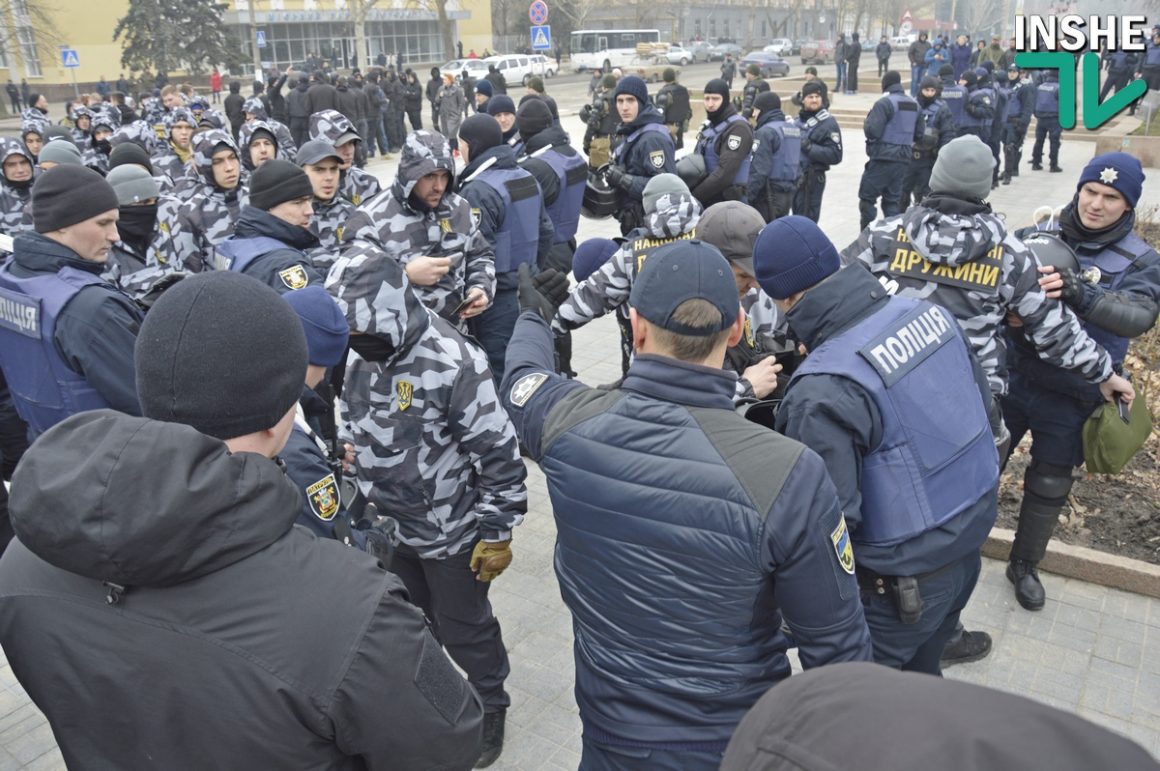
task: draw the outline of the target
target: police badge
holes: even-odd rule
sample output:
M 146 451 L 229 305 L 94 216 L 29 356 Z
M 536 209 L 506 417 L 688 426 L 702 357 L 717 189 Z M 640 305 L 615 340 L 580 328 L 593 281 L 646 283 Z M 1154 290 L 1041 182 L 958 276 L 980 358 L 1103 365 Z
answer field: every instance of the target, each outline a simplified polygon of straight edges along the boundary
M 337 483 L 334 474 L 331 473 L 306 488 L 306 493 L 311 510 L 318 518 L 324 521 L 329 521 L 333 519 L 339 508 L 339 499 Z
M 295 265 L 277 273 L 286 287 L 292 290 L 296 290 L 301 289 L 308 285 L 309 281 L 304 269 L 301 265 Z
M 649 155 L 649 160 L 652 166 L 657 169 L 660 169 L 664 167 L 665 159 L 664 150 L 651 151 Z
M 514 384 L 510 392 L 510 400 L 514 406 L 523 407 L 526 403 L 535 392 L 548 378 L 547 374 L 543 373 L 533 373 L 522 378 Z
M 726 144 L 729 150 L 734 151 L 738 150 L 740 146 L 741 142 L 741 137 L 736 135 L 732 135 L 727 138 Z
M 843 570 L 852 576 L 855 572 L 855 560 L 851 542 L 843 516 L 840 520 L 839 524 L 830 535 L 838 561 Z

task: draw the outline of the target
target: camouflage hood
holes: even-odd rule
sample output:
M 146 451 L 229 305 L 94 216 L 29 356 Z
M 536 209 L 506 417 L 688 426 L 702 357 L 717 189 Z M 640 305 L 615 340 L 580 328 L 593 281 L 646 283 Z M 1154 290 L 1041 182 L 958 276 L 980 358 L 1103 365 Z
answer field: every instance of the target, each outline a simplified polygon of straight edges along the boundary
M 10 137 L 0 137 L 0 165 L 14 155 L 20 155 L 26 158 L 30 163 L 34 164 L 35 162 L 33 158 L 26 148 L 21 140 Z
M 119 116 L 114 116 L 112 112 L 108 110 L 98 110 L 94 112 L 91 128 L 94 133 L 98 128 L 105 128 L 110 131 L 114 131 L 120 126 Z
M 51 126 L 51 122 L 48 117 L 37 108 L 32 107 L 25 109 L 21 116 L 25 132 L 32 126 L 36 126 L 41 134 Z
M 645 226 L 652 235 L 659 238 L 672 238 L 687 233 L 697 225 L 702 213 L 701 204 L 689 193 L 682 193 L 675 195 L 666 195 L 658 199 L 656 211 L 647 216 Z
M 935 198 L 914 206 L 902 215 L 901 222 L 914 250 L 932 263 L 956 266 L 979 259 L 1003 241 L 1006 231 L 1004 223 L 992 213 L 989 206 L 942 198 Z M 927 205 L 933 203 L 940 208 Z
M 252 97 L 245 100 L 243 106 L 243 112 L 253 114 L 259 120 L 263 121 L 268 120 L 268 115 L 262 100 L 256 97 Z
M 43 133 L 46 127 L 44 123 L 39 121 L 30 121 L 23 118 L 21 128 L 21 137 L 31 132 L 43 137 Z
M 200 116 L 198 124 L 199 128 L 204 128 L 206 127 L 225 130 L 226 120 L 223 114 L 217 110 L 209 109 L 205 109 Z
M 193 143 L 193 155 L 194 163 L 200 176 L 205 183 L 214 186 L 214 177 L 212 168 L 213 156 L 216 148 L 220 145 L 225 145 L 235 152 L 240 159 L 242 157 L 237 145 L 227 132 L 220 130 L 212 129 L 195 135 Z
M 152 156 L 156 152 L 158 144 L 156 133 L 151 126 L 144 121 L 138 120 L 121 126 L 115 130 L 109 141 L 112 147 L 128 142 L 136 143 Z
M 279 146 L 274 129 L 265 120 L 256 120 L 242 125 L 238 134 L 238 145 L 247 150 L 240 155 L 244 166 L 252 171 L 254 167 L 248 150 L 256 132 L 260 130 L 267 132 L 277 151 Z
M 396 179 L 392 186 L 392 192 L 401 202 L 408 203 L 410 195 L 417 181 L 424 176 L 442 169 L 448 171 L 453 181 L 455 177 L 455 167 L 447 139 L 441 134 L 428 130 L 418 130 L 407 136 L 402 153 Z
M 415 344 L 430 324 L 430 315 L 410 286 L 399 264 L 388 256 L 364 252 L 350 257 L 340 257 L 329 272 L 325 287 L 336 299 L 352 330 L 351 347 L 366 358 L 378 361 L 391 361 Z M 365 340 L 366 336 L 373 336 L 376 341 Z
M 177 123 L 182 122 L 186 123 L 192 128 L 197 128 L 198 122 L 192 111 L 187 108 L 182 107 L 174 109 L 165 116 L 166 136 L 171 139 L 171 133 L 172 129 Z
M 309 119 L 309 135 L 311 140 L 318 139 L 325 139 L 337 147 L 340 142 L 336 141 L 345 134 L 350 133 L 359 136 L 352 123 L 348 118 L 336 110 L 324 110 L 312 114 Z

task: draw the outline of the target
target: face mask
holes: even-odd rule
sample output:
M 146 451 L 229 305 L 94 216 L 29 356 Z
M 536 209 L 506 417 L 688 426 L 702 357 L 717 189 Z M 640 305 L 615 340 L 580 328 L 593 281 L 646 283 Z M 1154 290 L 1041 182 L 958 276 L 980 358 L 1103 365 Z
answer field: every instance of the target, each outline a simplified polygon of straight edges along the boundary
M 150 240 L 156 227 L 158 204 L 152 204 L 127 206 L 119 207 L 119 219 L 117 223 L 117 227 L 122 239 L 127 242 L 141 243 Z

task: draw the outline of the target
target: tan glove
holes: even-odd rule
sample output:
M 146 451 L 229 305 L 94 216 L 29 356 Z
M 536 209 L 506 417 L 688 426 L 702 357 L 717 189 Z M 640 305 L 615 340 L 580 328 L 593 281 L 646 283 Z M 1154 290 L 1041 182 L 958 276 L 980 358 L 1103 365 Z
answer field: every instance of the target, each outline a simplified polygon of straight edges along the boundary
M 496 578 L 510 565 L 512 560 L 511 543 L 510 539 L 502 542 L 479 542 L 474 548 L 471 559 L 470 566 L 478 581 L 489 582 Z

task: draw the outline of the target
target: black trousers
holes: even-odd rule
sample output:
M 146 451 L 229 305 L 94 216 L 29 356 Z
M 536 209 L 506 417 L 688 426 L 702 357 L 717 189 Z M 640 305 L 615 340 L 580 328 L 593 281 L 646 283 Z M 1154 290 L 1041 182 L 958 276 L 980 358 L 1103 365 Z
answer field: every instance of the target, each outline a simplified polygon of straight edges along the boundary
M 793 211 L 794 215 L 802 215 L 816 222 L 820 219 L 821 204 L 826 182 L 826 172 L 820 167 L 809 166 L 804 171 L 794 196 Z
M 471 548 L 446 559 L 423 559 L 411 548 L 401 544 L 390 567 L 404 583 L 410 595 L 411 602 L 423 610 L 430 622 L 434 634 L 452 659 L 467 675 L 469 681 L 479 694 L 486 713 L 506 709 L 510 704 L 510 698 L 502 685 L 511 671 L 498 620 L 494 617 L 488 597 L 490 582 L 478 582 L 470 568 Z

